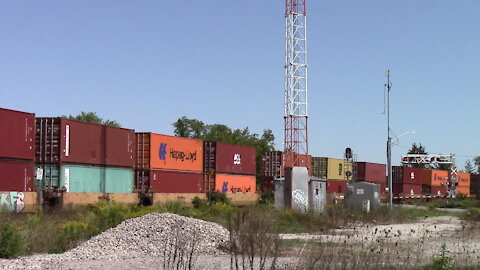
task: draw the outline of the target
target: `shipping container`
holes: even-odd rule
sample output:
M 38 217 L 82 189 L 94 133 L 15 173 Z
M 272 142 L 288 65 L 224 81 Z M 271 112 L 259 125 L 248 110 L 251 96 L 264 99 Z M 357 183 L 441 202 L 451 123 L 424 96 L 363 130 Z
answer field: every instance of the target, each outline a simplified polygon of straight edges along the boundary
M 373 163 L 367 162 L 357 162 L 356 165 L 356 181 L 362 181 L 376 183 L 381 183 L 385 182 L 386 174 L 386 165 L 384 164 Z M 393 182 L 393 177 L 392 180 Z
M 422 193 L 422 185 L 420 184 L 415 184 L 399 183 L 395 183 L 394 182 L 392 191 L 394 196 L 408 196 L 421 195 Z
M 217 142 L 204 142 L 204 172 L 214 171 L 218 173 L 228 173 L 250 175 L 256 175 L 256 148 Z
M 327 169 L 328 159 L 325 157 L 312 157 L 312 164 L 311 166 L 312 176 L 317 177 L 321 179 L 327 179 Z
M 456 181 L 458 182 L 458 186 L 466 187 L 470 188 L 471 178 L 471 174 L 469 173 L 457 172 Z
M 470 186 L 459 186 L 461 185 L 457 186 L 455 190 L 456 190 L 456 194 L 459 195 L 461 194 L 462 195 L 470 196 Z
M 480 198 L 480 174 L 471 174 L 470 191 L 471 195 L 477 198 Z
M 328 180 L 327 183 L 327 193 L 331 193 L 335 192 L 336 193 L 345 194 L 347 189 L 347 182 L 349 181 L 339 180 Z
M 422 174 L 424 169 L 418 168 L 405 167 L 397 166 L 393 166 L 392 169 L 392 183 L 398 184 L 415 185 L 421 185 L 422 183 Z
M 136 170 L 136 189 L 143 190 L 148 190 L 155 193 L 202 193 L 202 185 L 203 175 L 202 173 L 192 172 L 166 171 L 158 170 Z
M 35 115 L 31 113 L 27 113 L 0 108 L 0 158 L 22 159 L 27 160 L 33 160 L 35 156 L 34 128 L 35 124 Z
M 42 178 L 36 181 L 36 186 L 43 190 L 63 189 L 67 192 L 96 193 L 132 193 L 134 182 L 134 171 L 129 168 L 112 167 L 71 164 L 35 164 L 36 168 L 43 171 Z
M 106 126 L 61 118 L 36 118 L 35 150 L 36 154 L 36 163 L 69 163 L 99 165 L 126 167 L 132 168 L 134 164 L 134 160 L 133 156 L 134 152 L 134 131 L 127 129 Z
M 431 195 L 434 196 L 440 196 L 442 197 L 446 196 L 446 190 L 447 192 L 446 186 L 431 186 Z
M 284 177 L 285 175 L 285 167 L 294 165 L 290 162 L 289 164 L 285 164 L 285 153 L 281 151 L 273 151 L 271 152 L 267 152 L 262 155 L 261 168 L 261 176 L 269 176 L 277 178 Z M 303 165 L 309 169 L 309 176 L 312 172 L 310 168 L 312 163 L 310 155 L 297 155 L 299 160 L 299 164 Z
M 347 171 L 351 173 L 352 173 L 352 170 L 351 166 L 345 166 L 345 161 L 342 159 L 328 158 L 327 163 L 327 179 L 330 180 L 346 180 L 346 178 L 345 174 Z
M 422 184 L 425 185 L 435 186 L 439 186 L 443 185 L 446 186 L 449 181 L 449 171 L 441 170 L 432 170 L 424 169 L 421 173 L 422 180 Z
M 260 191 L 263 192 L 272 192 L 274 191 L 274 187 L 275 179 L 274 177 L 263 176 L 260 180 Z
M 199 172 L 203 172 L 203 141 L 199 140 L 164 135 L 152 133 L 136 133 L 136 143 L 137 147 L 136 152 L 136 168 L 142 170 L 148 170 L 152 169 L 157 170 L 163 170 Z
M 243 175 L 223 174 L 215 174 L 215 190 L 225 193 L 256 193 L 256 177 L 254 176 Z
M 34 166 L 33 161 L 28 162 L 28 161 L 2 160 L 0 160 L 0 191 L 14 191 L 19 192 L 34 191 Z

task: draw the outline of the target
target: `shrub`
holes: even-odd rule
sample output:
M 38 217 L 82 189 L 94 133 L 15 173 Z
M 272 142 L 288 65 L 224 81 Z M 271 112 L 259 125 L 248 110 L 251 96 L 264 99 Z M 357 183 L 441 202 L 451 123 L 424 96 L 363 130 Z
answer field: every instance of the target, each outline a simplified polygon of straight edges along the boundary
M 206 200 L 200 199 L 200 198 L 196 196 L 193 200 L 192 198 L 192 204 L 194 208 L 199 209 L 206 209 L 208 206 L 208 202 Z
M 209 197 L 212 203 L 219 203 L 230 204 L 230 202 L 228 198 L 227 197 L 226 193 L 218 192 L 219 191 L 214 191 L 209 194 Z
M 274 194 L 271 192 L 263 192 L 262 191 L 261 196 L 259 203 L 262 204 L 273 204 L 274 202 Z
M 167 201 L 164 206 L 167 211 L 168 212 L 172 213 L 179 214 L 183 208 L 182 206 L 182 202 L 178 201 L 179 200 L 176 200 L 172 201 Z
M 7 223 L 0 226 L 0 258 L 11 258 L 19 255 L 23 252 L 24 248 L 23 240 L 17 230 L 13 225 Z

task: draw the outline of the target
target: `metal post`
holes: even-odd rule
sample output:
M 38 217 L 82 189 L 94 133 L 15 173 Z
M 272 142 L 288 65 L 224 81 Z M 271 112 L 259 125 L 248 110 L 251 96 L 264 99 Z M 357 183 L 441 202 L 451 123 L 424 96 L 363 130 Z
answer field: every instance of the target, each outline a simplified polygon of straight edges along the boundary
M 392 209 L 393 207 L 393 200 L 392 181 L 392 176 L 391 155 L 391 150 L 392 140 L 390 136 L 390 107 L 389 96 L 391 87 L 390 76 L 390 72 L 388 69 L 386 72 L 387 82 L 386 86 L 387 90 L 387 160 L 388 182 L 389 204 L 389 208 Z

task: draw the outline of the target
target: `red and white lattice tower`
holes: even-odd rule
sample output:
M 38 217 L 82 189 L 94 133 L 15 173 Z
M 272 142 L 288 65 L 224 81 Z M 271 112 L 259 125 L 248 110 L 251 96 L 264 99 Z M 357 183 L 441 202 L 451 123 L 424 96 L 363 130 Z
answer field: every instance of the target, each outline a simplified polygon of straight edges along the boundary
M 306 23 L 306 0 L 286 0 L 285 27 L 286 32 L 285 47 L 285 103 L 284 122 L 285 120 L 284 138 L 285 164 L 289 164 L 289 166 L 307 166 L 307 164 L 300 164 L 298 155 L 308 155 L 308 128 L 307 121 L 308 117 L 307 88 L 307 46 Z

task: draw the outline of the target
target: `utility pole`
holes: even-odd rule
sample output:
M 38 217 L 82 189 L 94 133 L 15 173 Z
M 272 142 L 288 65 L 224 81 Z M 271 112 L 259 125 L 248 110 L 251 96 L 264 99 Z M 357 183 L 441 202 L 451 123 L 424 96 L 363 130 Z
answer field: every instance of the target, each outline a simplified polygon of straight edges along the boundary
M 390 76 L 390 72 L 388 69 L 386 72 L 387 82 L 385 85 L 387 93 L 387 158 L 388 184 L 389 202 L 388 204 L 390 209 L 394 208 L 393 207 L 393 200 L 392 179 L 392 174 L 391 153 L 392 139 L 390 135 L 390 101 L 389 99 L 391 87 Z

